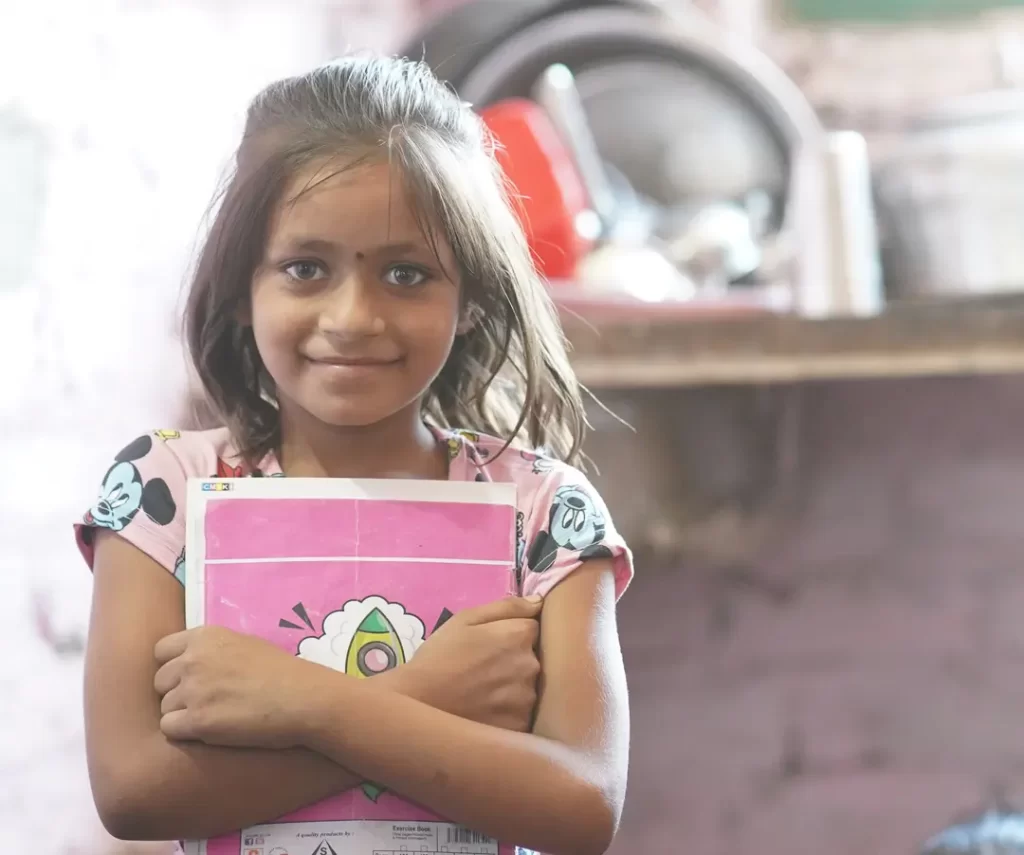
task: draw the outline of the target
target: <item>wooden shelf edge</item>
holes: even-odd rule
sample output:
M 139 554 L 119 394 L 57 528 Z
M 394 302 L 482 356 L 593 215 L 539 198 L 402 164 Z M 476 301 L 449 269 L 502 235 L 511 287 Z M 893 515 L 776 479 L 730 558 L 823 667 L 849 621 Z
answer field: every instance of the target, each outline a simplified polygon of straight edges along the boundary
M 573 360 L 573 366 L 581 383 L 589 387 L 612 389 L 689 387 L 719 385 L 753 385 L 830 380 L 970 375 L 987 375 L 1024 373 L 1024 347 L 1018 351 L 963 353 L 922 353 L 895 357 L 891 354 L 840 355 L 810 359 L 772 357 L 753 359 L 727 359 L 688 361 L 602 359 L 587 357 Z
M 582 383 L 592 387 L 634 388 L 738 384 L 788 383 L 814 380 L 1024 373 L 1024 304 L 1018 301 L 1001 304 L 989 302 L 902 306 L 875 318 L 811 321 L 785 315 L 714 321 L 660 317 L 565 318 L 565 329 L 572 346 L 571 360 Z

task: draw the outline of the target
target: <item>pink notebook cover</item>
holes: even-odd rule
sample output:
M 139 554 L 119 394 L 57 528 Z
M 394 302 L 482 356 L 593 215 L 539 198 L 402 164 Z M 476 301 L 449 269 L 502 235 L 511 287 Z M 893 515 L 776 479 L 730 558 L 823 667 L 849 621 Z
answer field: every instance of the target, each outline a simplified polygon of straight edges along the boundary
M 187 507 L 186 609 L 188 626 L 216 624 L 263 638 L 302 657 L 362 679 L 400 665 L 454 612 L 504 597 L 514 591 L 515 487 L 511 484 L 385 480 L 251 478 L 213 481 L 190 480 Z M 510 855 L 516 850 L 452 823 L 379 787 L 369 784 L 280 819 L 219 838 L 185 843 L 186 855 L 381 855 L 451 853 Z

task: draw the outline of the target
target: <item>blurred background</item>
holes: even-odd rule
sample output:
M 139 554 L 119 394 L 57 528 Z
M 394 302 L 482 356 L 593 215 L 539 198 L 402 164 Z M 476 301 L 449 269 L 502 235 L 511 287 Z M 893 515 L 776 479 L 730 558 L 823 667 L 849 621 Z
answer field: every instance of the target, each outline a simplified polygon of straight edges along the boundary
M 228 164 L 247 101 L 263 84 L 357 47 L 422 55 L 483 114 L 500 141 L 537 257 L 563 312 L 579 375 L 630 429 L 595 406 L 589 452 L 616 520 L 638 553 L 638 578 L 620 608 L 635 724 L 629 797 L 615 853 L 850 855 L 917 852 L 948 826 L 996 810 L 946 849 L 1017 834 L 1013 806 L 1024 805 L 1024 573 L 1024 430 L 1024 3 L 975 0 L 489 0 L 167 0 L 10 0 L 0 6 L 0 563 L 0 819 L 5 847 L 81 855 L 168 847 L 119 845 L 105 836 L 93 812 L 84 762 L 80 684 L 91 580 L 73 545 L 70 524 L 89 504 L 111 454 L 138 432 L 185 422 L 193 395 L 177 335 L 182 286 L 212 191 Z

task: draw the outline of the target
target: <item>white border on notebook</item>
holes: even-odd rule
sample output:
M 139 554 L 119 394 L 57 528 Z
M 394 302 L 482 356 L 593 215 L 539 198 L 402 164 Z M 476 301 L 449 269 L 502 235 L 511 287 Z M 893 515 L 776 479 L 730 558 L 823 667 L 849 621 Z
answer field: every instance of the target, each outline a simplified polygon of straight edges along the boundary
M 198 503 L 228 495 L 237 498 L 357 499 L 482 504 L 515 504 L 516 488 L 512 482 L 441 481 L 406 479 L 362 479 L 250 477 L 249 478 L 203 479 L 190 478 L 188 484 L 188 501 Z

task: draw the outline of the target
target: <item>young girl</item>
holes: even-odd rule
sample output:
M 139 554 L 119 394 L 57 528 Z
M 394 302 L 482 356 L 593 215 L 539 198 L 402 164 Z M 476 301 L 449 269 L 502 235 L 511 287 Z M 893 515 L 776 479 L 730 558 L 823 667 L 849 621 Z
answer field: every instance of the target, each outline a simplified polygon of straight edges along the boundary
M 585 426 L 581 398 L 552 305 L 537 277 L 479 118 L 420 63 L 380 58 L 349 58 L 267 87 L 251 104 L 235 167 L 197 265 L 187 309 L 187 336 L 195 368 L 225 426 L 198 432 L 158 431 L 134 440 L 113 460 L 96 502 L 76 528 L 80 548 L 96 575 L 86 668 L 86 728 L 90 774 L 100 817 L 114 836 L 129 839 L 204 838 L 264 822 L 370 780 L 491 837 L 558 855 L 601 853 L 612 841 L 624 798 L 628 749 L 628 708 L 614 604 L 632 576 L 631 558 L 598 495 L 575 467 Z M 183 631 L 184 506 L 186 478 L 302 476 L 512 481 L 518 489 L 517 597 L 459 614 L 425 642 L 412 661 L 370 680 L 358 680 L 289 655 L 263 641 L 212 627 Z

